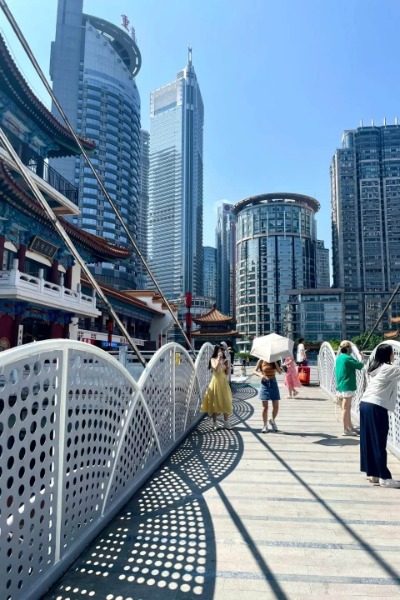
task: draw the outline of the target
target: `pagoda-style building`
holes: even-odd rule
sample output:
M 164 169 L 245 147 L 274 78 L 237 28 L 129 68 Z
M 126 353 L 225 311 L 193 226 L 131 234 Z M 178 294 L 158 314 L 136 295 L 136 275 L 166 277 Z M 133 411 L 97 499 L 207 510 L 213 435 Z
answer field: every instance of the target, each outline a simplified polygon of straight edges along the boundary
M 384 333 L 384 338 L 387 339 L 391 339 L 395 340 L 400 337 L 399 325 L 400 323 L 400 316 L 390 318 L 391 322 L 392 323 L 396 325 L 396 329 L 392 330 L 389 331 Z
M 193 319 L 193 322 L 200 327 L 191 333 L 195 349 L 200 348 L 203 343 L 208 342 L 212 344 L 217 344 L 223 341 L 234 347 L 236 338 L 240 336 L 239 332 L 236 330 L 234 318 L 223 314 L 214 306 L 212 309 L 200 316 Z

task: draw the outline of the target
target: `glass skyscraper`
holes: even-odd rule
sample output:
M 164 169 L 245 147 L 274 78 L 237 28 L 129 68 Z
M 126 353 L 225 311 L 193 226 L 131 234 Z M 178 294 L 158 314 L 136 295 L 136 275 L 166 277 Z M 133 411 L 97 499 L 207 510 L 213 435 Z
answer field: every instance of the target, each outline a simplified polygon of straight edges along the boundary
M 224 201 L 217 209 L 216 243 L 217 257 L 217 306 L 225 315 L 235 316 L 235 238 L 236 218 L 233 209 L 233 205 L 225 202 Z
M 149 165 L 150 137 L 149 132 L 145 130 L 141 130 L 140 159 L 140 182 L 139 205 L 139 222 L 138 245 L 143 255 L 147 258 L 147 229 L 148 215 L 149 193 Z M 138 287 L 145 289 L 146 275 L 146 271 L 143 265 L 141 263 L 138 267 Z
M 202 295 L 203 279 L 202 259 L 203 255 L 202 239 L 203 221 L 203 127 L 204 115 L 202 98 L 192 62 L 191 50 L 189 50 L 188 65 L 177 74 L 176 80 L 152 92 L 151 97 L 149 210 L 148 227 L 148 253 L 151 266 L 163 291 L 168 298 L 178 298 L 188 291 L 195 296 Z
M 290 330 L 291 310 L 289 303 L 291 289 L 316 288 L 316 242 L 317 238 L 315 214 L 319 209 L 319 203 L 314 198 L 299 194 L 275 193 L 255 196 L 238 202 L 233 208 L 237 218 L 236 229 L 236 309 L 237 327 L 242 337 L 237 344 L 243 349 L 250 349 L 252 337 L 269 333 L 288 334 Z
M 352 337 L 372 328 L 395 286 L 400 282 L 400 125 L 385 125 L 362 127 L 344 132 L 342 148 L 337 150 L 333 158 L 331 168 L 333 268 L 334 286 L 344 290 L 345 337 Z M 399 314 L 400 304 L 397 300 L 392 306 L 382 323 L 382 327 L 388 326 L 391 313 Z
M 135 80 L 141 64 L 141 56 L 133 35 L 113 24 L 94 16 L 83 14 L 83 0 L 58 0 L 56 36 L 52 46 L 50 72 L 55 93 L 75 129 L 82 135 L 95 141 L 97 149 L 91 158 L 111 197 L 117 205 L 131 233 L 138 240 L 140 220 L 138 216 L 140 173 L 140 100 Z M 84 229 L 118 244 L 128 244 L 128 239 L 107 202 L 103 196 L 94 177 L 82 158 L 68 157 L 54 160 L 54 167 L 79 188 L 80 217 L 74 217 L 76 223 Z M 133 288 L 137 285 L 138 260 L 133 251 L 132 259 L 114 264 L 103 262 L 95 266 L 95 272 L 99 279 L 118 288 Z
M 216 248 L 207 246 L 203 247 L 203 289 L 204 297 L 210 299 L 214 304 L 216 300 L 216 285 L 217 281 L 216 264 Z

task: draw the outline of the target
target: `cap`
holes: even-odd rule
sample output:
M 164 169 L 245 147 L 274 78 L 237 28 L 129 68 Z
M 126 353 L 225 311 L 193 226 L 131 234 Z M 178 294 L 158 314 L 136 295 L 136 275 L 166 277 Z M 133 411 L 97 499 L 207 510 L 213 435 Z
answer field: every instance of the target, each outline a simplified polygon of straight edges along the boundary
M 352 344 L 351 341 L 347 340 L 342 340 L 339 345 L 339 347 L 340 349 L 345 348 L 351 348 Z

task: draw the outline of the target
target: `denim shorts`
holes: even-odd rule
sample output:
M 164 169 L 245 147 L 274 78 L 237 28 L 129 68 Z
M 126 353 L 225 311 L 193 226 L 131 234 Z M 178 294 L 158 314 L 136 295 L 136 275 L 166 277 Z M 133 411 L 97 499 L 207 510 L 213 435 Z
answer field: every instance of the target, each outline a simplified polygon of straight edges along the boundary
M 278 385 L 275 377 L 270 379 L 262 379 L 259 392 L 259 399 L 263 401 L 274 400 L 272 401 L 280 400 L 280 395 Z

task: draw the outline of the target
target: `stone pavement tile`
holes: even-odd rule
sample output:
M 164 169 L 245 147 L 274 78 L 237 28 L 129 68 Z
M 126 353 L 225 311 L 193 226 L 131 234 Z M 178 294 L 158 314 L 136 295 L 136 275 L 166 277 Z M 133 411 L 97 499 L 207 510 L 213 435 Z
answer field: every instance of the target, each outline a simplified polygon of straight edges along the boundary
M 354 597 L 363 598 L 372 598 L 379 599 L 384 598 L 388 600 L 397 599 L 400 597 L 400 585 L 388 585 L 358 584 L 316 583 L 310 582 L 311 591 L 310 595 L 316 599 L 329 597 L 327 598 L 337 599 L 335 598 L 349 599 Z

